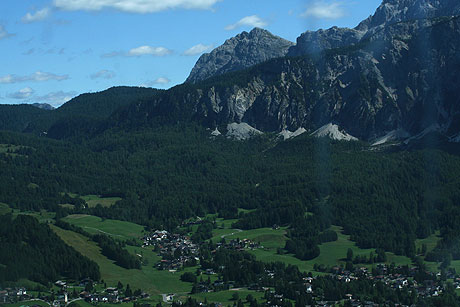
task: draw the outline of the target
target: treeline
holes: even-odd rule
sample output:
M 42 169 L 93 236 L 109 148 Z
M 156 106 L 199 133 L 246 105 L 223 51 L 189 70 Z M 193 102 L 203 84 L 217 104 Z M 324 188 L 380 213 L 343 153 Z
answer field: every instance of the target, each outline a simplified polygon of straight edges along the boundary
M 141 269 L 141 261 L 136 256 L 131 254 L 125 249 L 126 245 L 126 242 L 115 240 L 108 236 L 107 235 L 99 234 L 92 235 L 80 227 L 68 223 L 61 220 L 57 220 L 56 225 L 61 228 L 79 233 L 89 238 L 93 241 L 97 243 L 101 249 L 101 253 L 108 258 L 116 262 L 115 264 L 127 269 Z
M 78 280 L 88 277 L 94 280 L 100 280 L 100 273 L 98 265 L 94 262 L 80 254 L 72 248 L 67 245 L 45 224 L 41 224 L 33 217 L 26 215 L 19 215 L 15 218 L 10 214 L 0 216 L 0 283 L 7 281 L 16 281 L 23 278 L 38 282 L 43 284 L 47 284 L 63 277 Z
M 102 254 L 109 258 L 109 259 L 114 260 L 116 264 L 124 268 L 129 269 L 141 269 L 141 264 L 140 260 L 123 248 L 123 244 L 120 242 L 113 239 L 108 236 L 104 235 L 93 235 L 92 240 L 98 243 L 102 250 Z

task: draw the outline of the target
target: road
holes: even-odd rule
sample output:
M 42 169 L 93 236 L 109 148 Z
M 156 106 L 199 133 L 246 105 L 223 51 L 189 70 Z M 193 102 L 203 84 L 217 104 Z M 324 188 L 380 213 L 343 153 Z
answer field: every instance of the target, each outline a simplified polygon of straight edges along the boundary
M 229 234 L 223 235 L 222 234 L 221 238 L 225 238 L 225 237 L 234 235 L 243 231 L 244 230 L 239 229 L 235 229 L 235 232 Z

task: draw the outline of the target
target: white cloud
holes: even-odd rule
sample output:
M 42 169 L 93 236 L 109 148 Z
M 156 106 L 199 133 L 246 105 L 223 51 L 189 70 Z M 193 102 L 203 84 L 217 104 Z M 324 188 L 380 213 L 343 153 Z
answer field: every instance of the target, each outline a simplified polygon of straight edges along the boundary
M 141 46 L 136 48 L 131 49 L 128 53 L 128 56 L 138 56 L 147 55 L 160 56 L 164 56 L 172 53 L 172 51 L 166 48 L 162 47 Z
M 242 27 L 248 26 L 253 27 L 257 27 L 262 28 L 268 25 L 268 23 L 256 15 L 250 15 L 252 16 L 247 16 L 238 21 L 237 23 L 229 25 L 224 28 L 227 30 L 233 30 Z
M 160 77 L 153 81 L 144 82 L 146 83 L 139 85 L 142 87 L 147 87 L 160 86 L 164 86 L 170 83 L 171 81 L 171 80 L 165 77 Z
M 320 1 L 316 2 L 303 13 L 300 17 L 311 17 L 321 19 L 338 19 L 345 16 L 345 11 L 342 6 L 342 2 L 333 1 L 335 2 L 328 2 Z
M 38 102 L 39 103 L 46 103 L 51 105 L 55 107 L 57 107 L 67 102 L 76 96 L 78 94 L 75 92 L 68 92 L 59 91 L 55 92 L 52 92 L 42 96 L 37 97 L 33 100 Z
M 6 38 L 13 36 L 14 36 L 14 34 L 8 33 L 4 27 L 5 26 L 0 25 L 0 40 Z
M 21 21 L 24 23 L 30 23 L 44 20 L 50 16 L 51 12 L 50 8 L 44 8 L 40 10 L 39 10 L 34 13 L 32 13 L 28 12 L 25 16 L 22 17 Z
M 129 57 L 138 57 L 146 55 L 157 56 L 165 56 L 171 54 L 172 54 L 172 50 L 170 50 L 164 47 L 155 47 L 149 46 L 145 45 L 147 46 L 142 46 L 135 48 L 132 49 L 127 52 L 119 51 L 115 51 L 108 53 L 102 55 L 101 57 L 104 58 L 108 58 L 120 56 Z
M 153 81 L 153 84 L 158 84 L 163 85 L 167 84 L 171 82 L 172 81 L 165 77 L 160 77 Z
M 114 78 L 116 74 L 114 71 L 105 70 L 101 70 L 95 73 L 90 75 L 90 78 L 94 80 L 95 79 L 110 79 Z
M 14 93 L 8 95 L 8 98 L 17 99 L 26 99 L 32 96 L 34 92 L 34 91 L 32 88 L 28 87 L 26 87 Z
M 189 56 L 193 56 L 201 54 L 210 50 L 213 48 L 213 45 L 207 45 L 199 44 L 190 48 L 183 53 L 184 55 Z
M 75 11 L 79 10 L 96 11 L 104 9 L 114 9 L 126 12 L 135 13 L 152 13 L 172 9 L 211 9 L 213 5 L 222 0 L 54 0 L 54 5 L 59 9 Z
M 31 81 L 39 82 L 50 81 L 50 80 L 61 81 L 69 79 L 69 75 L 58 75 L 51 73 L 50 73 L 38 71 L 30 75 L 23 76 L 11 75 L 11 74 L 1 77 L 0 78 L 0 83 L 7 84 L 8 84 Z

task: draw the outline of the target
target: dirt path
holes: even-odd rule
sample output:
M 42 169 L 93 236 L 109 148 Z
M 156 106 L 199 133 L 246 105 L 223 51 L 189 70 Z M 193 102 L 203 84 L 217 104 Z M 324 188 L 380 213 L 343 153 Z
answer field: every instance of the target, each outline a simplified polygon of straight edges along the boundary
M 243 231 L 244 230 L 239 229 L 235 229 L 235 232 L 229 234 L 223 235 L 222 234 L 221 238 L 225 238 L 225 237 L 234 235 Z

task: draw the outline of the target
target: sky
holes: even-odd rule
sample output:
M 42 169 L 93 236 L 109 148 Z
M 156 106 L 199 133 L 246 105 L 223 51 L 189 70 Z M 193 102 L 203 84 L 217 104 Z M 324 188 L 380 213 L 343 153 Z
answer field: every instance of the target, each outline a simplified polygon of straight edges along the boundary
M 353 27 L 373 13 L 382 0 L 135 0 L 0 0 L 0 104 L 47 103 L 56 107 L 82 93 L 101 91 L 113 86 L 142 86 L 166 89 L 184 82 L 200 55 L 224 43 L 226 39 L 256 27 L 267 29 L 274 34 L 294 42 L 299 35 L 308 30 L 326 29 L 333 26 Z

